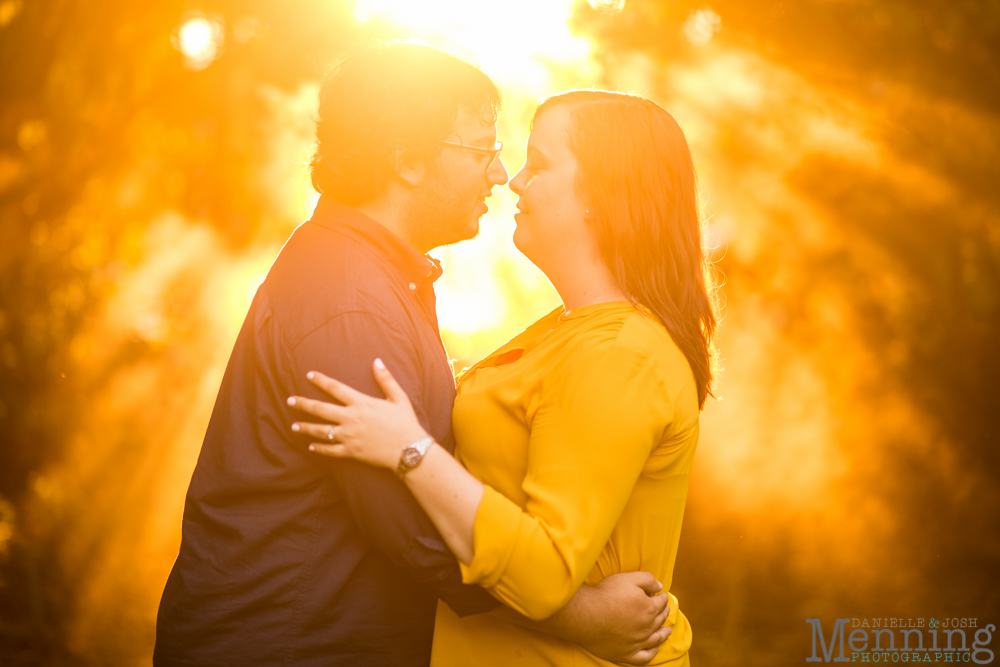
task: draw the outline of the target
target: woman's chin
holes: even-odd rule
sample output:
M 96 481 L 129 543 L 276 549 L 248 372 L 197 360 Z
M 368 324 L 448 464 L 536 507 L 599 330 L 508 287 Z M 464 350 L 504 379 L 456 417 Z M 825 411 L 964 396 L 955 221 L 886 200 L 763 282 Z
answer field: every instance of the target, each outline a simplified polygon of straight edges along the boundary
M 521 225 L 518 225 L 514 231 L 512 239 L 515 246 L 518 250 L 530 260 L 531 258 L 529 247 L 526 236 L 527 235 L 524 229 Z

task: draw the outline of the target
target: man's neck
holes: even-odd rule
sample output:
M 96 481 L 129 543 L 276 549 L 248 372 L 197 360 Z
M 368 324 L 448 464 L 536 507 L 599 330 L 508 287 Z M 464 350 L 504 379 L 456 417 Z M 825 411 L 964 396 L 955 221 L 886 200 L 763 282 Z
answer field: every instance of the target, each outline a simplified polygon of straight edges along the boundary
M 410 220 L 409 211 L 410 201 L 396 198 L 385 197 L 355 206 L 355 208 L 380 224 L 394 234 L 404 242 L 419 253 L 424 254 L 433 249 L 434 245 L 428 243 L 422 235 L 414 233 L 416 231 Z
M 384 197 L 354 206 L 357 210 L 379 223 L 406 243 L 422 254 L 426 253 L 431 248 L 423 248 L 417 239 L 413 238 L 406 221 L 405 207 L 391 198 Z

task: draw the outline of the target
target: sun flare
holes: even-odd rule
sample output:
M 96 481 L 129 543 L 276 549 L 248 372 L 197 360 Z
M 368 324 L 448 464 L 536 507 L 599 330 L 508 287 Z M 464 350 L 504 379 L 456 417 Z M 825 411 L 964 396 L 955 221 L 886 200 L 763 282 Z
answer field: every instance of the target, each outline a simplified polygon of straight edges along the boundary
M 513 0 L 500 4 L 472 3 L 462 0 L 438 0 L 431 2 L 414 2 L 407 0 L 359 0 L 355 10 L 355 18 L 360 22 L 383 20 L 402 27 L 413 36 L 455 53 L 478 64 L 489 74 L 497 77 L 505 87 L 515 87 L 540 95 L 552 92 L 545 88 L 549 81 L 549 64 L 578 65 L 586 63 L 592 46 L 585 38 L 572 34 L 569 25 L 574 3 L 568 0 L 541 2 L 530 0 Z
M 174 45 L 183 55 L 185 59 L 185 66 L 196 71 L 206 68 L 219 56 L 222 45 L 224 32 L 220 21 L 205 16 L 195 15 L 183 22 L 177 30 L 173 38 Z

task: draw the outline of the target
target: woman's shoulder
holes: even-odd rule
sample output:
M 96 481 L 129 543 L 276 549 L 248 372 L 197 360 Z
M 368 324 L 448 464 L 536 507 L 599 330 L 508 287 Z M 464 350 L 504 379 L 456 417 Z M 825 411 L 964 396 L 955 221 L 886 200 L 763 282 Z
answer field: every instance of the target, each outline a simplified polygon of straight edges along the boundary
M 661 405 L 663 414 L 669 413 L 679 426 L 696 421 L 699 413 L 695 379 L 688 361 L 666 329 L 657 318 L 639 307 L 621 309 L 594 317 L 565 344 L 562 355 L 561 372 L 549 380 L 553 389 L 563 392 L 597 392 L 609 396 L 638 396 L 635 407 L 647 411 L 658 412 L 654 406 Z
M 686 363 L 686 359 L 669 332 L 656 316 L 639 307 L 624 315 L 621 322 L 616 340 L 616 345 L 623 348 L 644 352 L 657 361 L 669 363 L 675 363 L 678 357 Z
M 656 371 L 673 394 L 688 393 L 697 396 L 696 384 L 693 372 L 685 355 L 662 323 L 653 315 L 640 307 L 627 314 L 623 318 L 614 343 L 615 348 L 628 355 L 635 355 L 643 359 L 645 364 Z
M 679 361 L 686 365 L 686 359 L 667 330 L 657 318 L 640 306 L 634 307 L 620 307 L 598 315 L 587 326 L 577 330 L 573 337 L 580 348 L 579 352 L 590 355 L 611 354 L 642 357 L 655 364 L 676 365 Z

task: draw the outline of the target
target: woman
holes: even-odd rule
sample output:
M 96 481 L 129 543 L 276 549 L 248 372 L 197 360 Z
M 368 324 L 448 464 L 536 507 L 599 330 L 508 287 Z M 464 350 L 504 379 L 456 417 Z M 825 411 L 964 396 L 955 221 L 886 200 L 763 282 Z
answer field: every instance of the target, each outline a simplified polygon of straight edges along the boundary
M 693 167 L 684 135 L 670 114 L 642 97 L 600 91 L 573 91 L 548 98 L 535 110 L 526 162 L 509 186 L 519 195 L 514 244 L 549 277 L 564 303 L 460 377 L 454 411 L 455 459 L 428 438 L 414 416 L 407 398 L 378 359 L 374 373 L 389 400 L 370 398 L 315 372 L 309 378 L 345 405 L 341 406 L 292 396 L 289 403 L 337 425 L 298 423 L 292 429 L 336 444 L 313 444 L 310 449 L 331 456 L 348 456 L 399 471 L 460 562 L 465 582 L 485 586 L 506 605 L 531 618 L 544 619 L 562 607 L 582 583 L 594 584 L 615 572 L 650 570 L 669 590 L 698 430 L 699 413 L 711 388 L 715 318 L 700 237 Z M 526 630 L 493 613 L 461 618 L 439 603 L 432 661 L 433 665 L 608 664 L 573 644 Z M 653 663 L 686 664 L 692 631 L 678 611 L 672 614 L 673 632 Z

